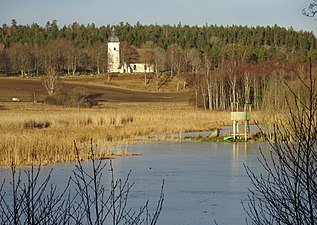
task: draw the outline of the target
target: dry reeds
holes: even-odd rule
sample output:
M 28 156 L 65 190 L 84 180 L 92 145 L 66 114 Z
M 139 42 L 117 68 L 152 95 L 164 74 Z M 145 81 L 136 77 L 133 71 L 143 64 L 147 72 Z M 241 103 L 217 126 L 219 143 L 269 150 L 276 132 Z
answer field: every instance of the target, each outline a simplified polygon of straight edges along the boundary
M 99 146 L 96 155 L 100 158 L 112 157 L 116 155 L 131 155 L 127 147 L 114 150 L 113 145 L 123 144 L 125 146 L 138 139 L 157 134 L 180 133 L 191 131 L 195 131 L 208 130 L 217 127 L 229 124 L 229 112 L 212 112 L 195 109 L 185 104 L 177 103 L 152 103 L 108 104 L 103 105 L 98 108 L 88 109 L 78 109 L 44 105 L 40 104 L 11 104 L 7 103 L 4 110 L 0 110 L 0 131 L 2 135 L 0 145 L 0 166 L 9 166 L 12 162 L 16 165 L 44 164 L 64 162 L 68 162 L 76 160 L 76 155 L 73 145 L 73 141 L 76 141 L 78 148 L 83 150 L 80 151 L 80 156 L 82 160 L 88 159 L 89 154 L 85 151 L 91 139 Z

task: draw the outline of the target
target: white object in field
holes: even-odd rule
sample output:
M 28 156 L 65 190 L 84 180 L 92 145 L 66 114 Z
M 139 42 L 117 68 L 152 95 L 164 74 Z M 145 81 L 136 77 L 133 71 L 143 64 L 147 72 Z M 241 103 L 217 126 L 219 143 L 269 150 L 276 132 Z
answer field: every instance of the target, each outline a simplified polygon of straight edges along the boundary
M 13 96 L 12 101 L 17 102 L 21 101 L 20 100 L 19 98 L 14 97 Z

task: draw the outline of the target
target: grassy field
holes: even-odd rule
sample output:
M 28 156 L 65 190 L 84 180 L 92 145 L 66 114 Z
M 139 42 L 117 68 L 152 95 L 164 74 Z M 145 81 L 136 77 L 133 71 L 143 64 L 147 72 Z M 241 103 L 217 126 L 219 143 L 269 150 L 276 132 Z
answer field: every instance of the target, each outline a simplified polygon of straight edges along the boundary
M 213 128 L 222 126 L 230 123 L 230 116 L 229 112 L 212 112 L 196 109 L 186 103 L 107 103 L 100 105 L 96 108 L 86 109 L 69 108 L 58 106 L 50 106 L 43 104 L 21 103 L 3 103 L 0 112 L 0 131 L 2 135 L 0 146 L 0 166 L 5 166 L 9 165 L 13 162 L 17 165 L 44 164 L 74 161 L 76 157 L 74 146 L 74 140 L 81 150 L 79 155 L 83 160 L 89 158 L 89 148 L 91 138 L 98 149 L 99 158 L 111 157 L 117 155 L 124 155 L 131 154 L 128 149 L 129 144 L 139 140 L 141 136 L 145 141 L 147 137 L 154 134 L 181 133 L 189 131 L 194 131 L 209 130 Z M 114 148 L 113 146 L 119 144 L 122 148 Z

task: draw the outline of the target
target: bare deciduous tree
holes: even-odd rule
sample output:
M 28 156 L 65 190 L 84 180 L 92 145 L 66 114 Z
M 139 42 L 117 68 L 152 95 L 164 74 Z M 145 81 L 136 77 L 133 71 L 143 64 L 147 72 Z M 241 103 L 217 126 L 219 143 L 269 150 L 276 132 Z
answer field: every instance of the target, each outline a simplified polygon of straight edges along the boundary
M 244 205 L 252 224 L 262 225 L 275 224 L 290 224 L 294 225 L 307 224 L 313 225 L 317 223 L 317 142 L 316 138 L 317 130 L 317 109 L 316 104 L 317 100 L 316 77 L 313 77 L 310 69 L 310 75 L 305 79 L 300 78 L 301 82 L 301 88 L 305 89 L 306 98 L 299 97 L 289 86 L 291 96 L 287 99 L 289 107 L 290 116 L 285 122 L 281 122 L 273 128 L 273 141 L 269 141 L 271 149 L 269 157 L 262 152 L 262 157 L 259 161 L 267 173 L 259 175 L 252 172 L 252 169 L 247 167 L 247 172 L 251 180 L 253 187 L 250 191 L 248 208 Z
M 205 74 L 207 87 L 208 103 L 208 107 L 211 111 L 212 109 L 212 78 L 211 73 L 212 67 L 212 63 L 210 59 L 207 54 L 204 54 L 204 63 L 206 72 Z
M 105 65 L 106 67 L 107 57 L 106 51 L 107 53 L 106 45 L 103 43 L 99 41 L 98 42 L 88 48 L 89 55 L 92 60 L 92 64 L 94 68 L 95 67 L 96 72 L 98 75 L 103 74 L 106 70 Z
M 60 86 L 60 79 L 58 74 L 56 70 L 53 66 L 49 66 L 47 70 L 45 75 L 44 75 L 42 79 L 42 83 L 46 90 L 48 95 L 51 96 L 53 95 L 59 90 Z
M 170 74 L 172 79 L 175 75 L 174 71 L 179 76 L 183 66 L 184 66 L 185 62 L 184 52 L 182 48 L 176 44 L 173 44 L 168 47 L 167 52 L 168 64 L 170 68 Z
M 163 82 L 160 83 L 160 79 L 163 71 L 165 69 L 166 57 L 166 53 L 164 49 L 159 47 L 156 47 L 154 50 L 154 58 L 155 72 L 154 74 L 156 82 L 156 88 L 157 90 L 165 83 Z
M 190 68 L 192 73 L 196 73 L 202 69 L 203 65 L 203 64 L 200 53 L 199 52 L 196 48 L 192 48 L 188 50 L 187 51 L 187 57 L 186 57 Z
M 9 55 L 11 59 L 12 66 L 15 70 L 20 72 L 22 77 L 30 70 L 31 66 L 31 54 L 29 54 L 31 51 L 31 46 L 26 44 L 16 43 L 14 44 L 13 44 L 9 51 Z
M 128 67 L 130 67 L 130 64 L 133 62 L 137 61 L 139 58 L 140 57 L 135 47 L 131 46 L 127 41 L 124 41 L 120 43 L 120 53 L 121 65 L 125 65 L 124 64 Z M 132 71 L 132 68 L 129 69 Z
M 145 85 L 149 84 L 150 81 L 152 77 L 151 74 L 153 73 L 149 71 L 151 71 L 150 68 L 152 68 L 154 64 L 155 54 L 154 55 L 154 50 L 150 49 L 143 49 L 142 52 L 143 53 L 142 56 L 143 56 L 142 59 L 143 59 L 145 68 L 144 69 L 144 83 Z M 150 75 L 149 79 L 148 76 L 148 75 Z

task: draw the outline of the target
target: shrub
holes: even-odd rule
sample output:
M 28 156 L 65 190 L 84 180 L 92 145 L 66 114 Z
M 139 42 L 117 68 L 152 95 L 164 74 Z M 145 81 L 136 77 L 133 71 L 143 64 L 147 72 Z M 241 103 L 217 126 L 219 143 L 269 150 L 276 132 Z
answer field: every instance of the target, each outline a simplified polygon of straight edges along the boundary
M 68 92 L 59 92 L 54 95 L 46 97 L 45 102 L 46 103 L 50 105 L 63 105 L 73 107 L 92 107 L 98 105 L 98 101 L 94 98 L 96 97 L 88 95 L 84 88 L 77 87 Z

